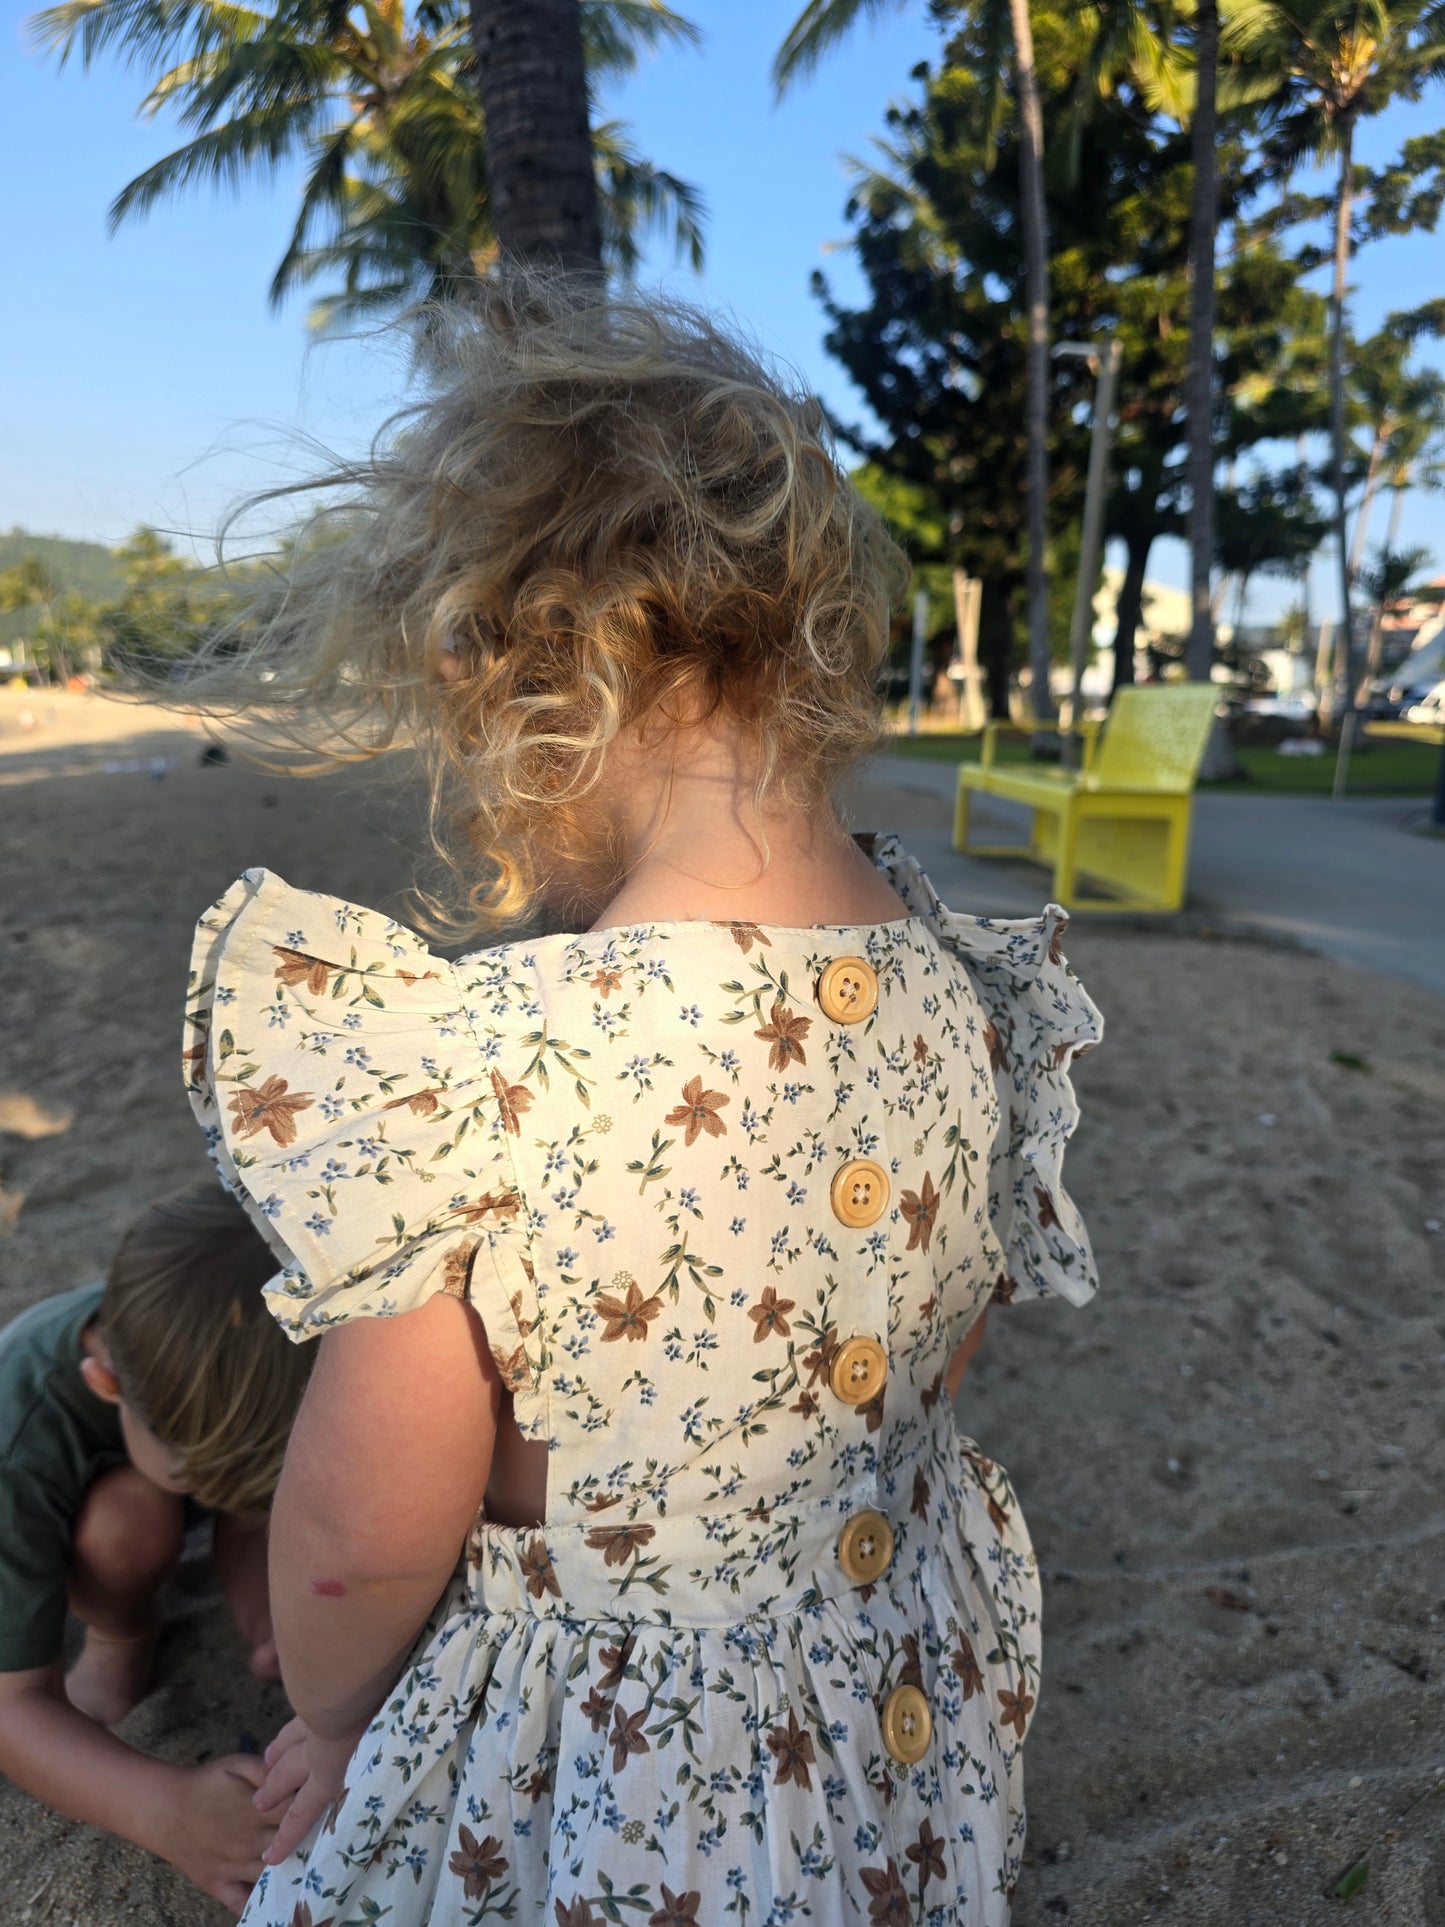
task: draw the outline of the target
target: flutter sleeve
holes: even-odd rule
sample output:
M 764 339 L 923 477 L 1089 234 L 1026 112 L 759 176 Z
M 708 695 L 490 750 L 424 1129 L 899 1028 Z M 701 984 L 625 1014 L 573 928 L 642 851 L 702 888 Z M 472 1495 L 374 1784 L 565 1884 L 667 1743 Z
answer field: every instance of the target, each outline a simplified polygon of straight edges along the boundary
M 1031 919 L 1005 920 L 964 915 L 948 909 L 895 837 L 875 839 L 873 857 L 908 906 L 962 962 L 978 998 L 999 1101 L 1000 1119 L 990 1156 L 990 1219 L 1003 1253 L 1003 1267 L 992 1294 L 998 1303 L 1055 1295 L 1080 1306 L 1094 1295 L 1099 1281 L 1084 1220 L 1063 1185 L 1063 1154 L 1080 1118 L 1070 1070 L 1075 1060 L 1103 1038 L 1102 1014 L 1068 967 L 1060 945 L 1069 918 L 1056 904 Z
M 349 1319 L 403 1314 L 444 1290 L 476 1304 L 498 1363 L 515 1393 L 531 1382 L 520 1301 L 509 1287 L 525 1260 L 525 1223 L 496 1085 L 474 1032 L 457 972 L 410 931 L 378 913 L 326 896 L 296 890 L 265 871 L 249 871 L 199 920 L 187 998 L 184 1062 L 189 1097 L 223 1179 L 242 1201 L 283 1267 L 265 1295 L 287 1335 L 301 1341 Z

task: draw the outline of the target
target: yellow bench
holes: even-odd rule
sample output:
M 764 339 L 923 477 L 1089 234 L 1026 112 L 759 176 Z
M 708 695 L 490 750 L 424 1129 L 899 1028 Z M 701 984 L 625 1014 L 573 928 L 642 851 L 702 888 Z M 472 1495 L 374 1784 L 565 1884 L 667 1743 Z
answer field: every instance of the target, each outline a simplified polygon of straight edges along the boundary
M 1182 906 L 1185 889 L 1194 786 L 1213 724 L 1217 697 L 1209 684 L 1127 687 L 1116 695 L 1106 724 L 1084 729 L 1086 751 L 1082 771 L 1043 766 L 998 766 L 995 761 L 997 723 L 986 726 L 980 762 L 959 767 L 953 848 L 976 855 L 1025 857 L 1053 868 L 1055 898 L 1068 909 L 1175 911 Z M 1024 805 L 1034 811 L 1031 839 L 1025 844 L 969 844 L 969 796 L 975 791 Z M 1101 882 L 1112 894 L 1086 897 L 1077 886 L 1081 871 Z
M 1400 720 L 1366 721 L 1365 726 L 1366 736 L 1411 742 L 1426 746 L 1445 747 L 1445 723 L 1419 723 Z

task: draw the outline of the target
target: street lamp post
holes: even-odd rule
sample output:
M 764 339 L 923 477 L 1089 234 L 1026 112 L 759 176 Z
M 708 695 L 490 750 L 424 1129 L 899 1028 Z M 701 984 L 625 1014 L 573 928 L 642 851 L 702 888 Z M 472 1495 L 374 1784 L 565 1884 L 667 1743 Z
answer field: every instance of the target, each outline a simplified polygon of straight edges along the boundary
M 1094 363 L 1096 379 L 1079 569 L 1070 628 L 1072 692 L 1071 730 L 1062 738 L 1062 758 L 1068 766 L 1077 766 L 1079 755 L 1079 732 L 1083 703 L 1082 686 L 1092 629 L 1093 600 L 1099 569 L 1114 407 L 1123 348 L 1117 338 L 1110 337 L 1098 342 L 1056 344 L 1053 356 L 1082 358 Z

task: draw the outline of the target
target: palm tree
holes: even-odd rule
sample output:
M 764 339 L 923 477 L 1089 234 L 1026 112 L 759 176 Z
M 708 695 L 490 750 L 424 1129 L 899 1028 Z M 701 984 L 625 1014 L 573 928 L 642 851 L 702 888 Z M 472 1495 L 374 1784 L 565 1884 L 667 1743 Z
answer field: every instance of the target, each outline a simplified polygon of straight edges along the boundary
M 1405 496 L 1413 487 L 1436 491 L 1445 488 L 1445 377 L 1433 370 L 1425 370 L 1412 379 L 1409 409 L 1402 409 L 1387 442 L 1379 467 L 1380 483 L 1391 491 L 1391 508 L 1385 543 L 1377 564 L 1382 570 L 1392 559 L 1416 553 L 1397 549 L 1399 527 Z M 1380 672 L 1385 606 L 1391 595 L 1401 594 L 1409 576 L 1403 584 L 1385 580 L 1372 595 L 1373 607 L 1364 679 L 1366 689 Z
M 1021 226 L 1026 269 L 1027 576 L 1028 580 L 1030 696 L 1035 723 L 1042 726 L 1053 718 L 1050 684 L 1051 657 L 1048 628 L 1047 534 L 1049 361 L 1049 273 L 1044 191 L 1043 129 L 1035 71 L 1029 0 L 976 0 L 986 41 L 997 52 L 986 80 L 993 88 L 992 116 L 996 131 L 1005 110 L 1004 77 L 1011 65 L 1015 83 L 1020 139 Z M 784 39 L 772 69 L 778 94 L 815 67 L 824 52 L 843 37 L 860 18 L 880 14 L 903 0 L 810 0 Z
M 147 212 L 162 198 L 198 183 L 228 184 L 301 155 L 307 171 L 291 240 L 271 282 L 270 299 L 277 304 L 295 287 L 335 273 L 341 286 L 316 304 L 311 320 L 320 327 L 454 293 L 494 260 L 498 247 L 491 177 L 497 145 L 485 123 L 470 38 L 448 1 L 425 0 L 409 12 L 405 0 L 296 0 L 248 10 L 220 0 L 68 0 L 35 17 L 31 32 L 63 60 L 75 51 L 87 65 L 111 49 L 160 72 L 142 105 L 147 114 L 173 108 L 194 136 L 122 188 L 111 209 L 112 224 Z M 696 191 L 639 157 L 620 123 L 608 122 L 593 137 L 604 258 L 625 273 L 636 264 L 640 231 L 670 223 L 678 246 L 700 262 L 702 210 Z M 581 15 L 589 74 L 594 84 L 628 70 L 645 47 L 697 41 L 696 30 L 659 0 L 583 0 Z M 550 250 L 539 240 L 535 253 L 562 258 L 561 240 Z
M 1357 683 L 1357 661 L 1350 602 L 1352 583 L 1346 533 L 1348 477 L 1345 396 L 1346 301 L 1352 246 L 1352 219 L 1359 180 L 1353 152 L 1357 126 L 1398 99 L 1417 99 L 1429 81 L 1445 77 L 1445 6 L 1431 0 L 1230 0 L 1223 28 L 1224 46 L 1276 78 L 1261 108 L 1265 160 L 1283 177 L 1307 161 L 1336 163 L 1330 345 L 1331 469 L 1341 597 L 1341 713 L 1346 728 L 1351 730 Z
M 61 586 L 44 560 L 33 554 L 25 554 L 18 563 L 0 572 L 0 613 L 13 614 L 33 607 L 37 612 L 37 639 L 44 638 L 52 678 L 58 665 L 62 682 L 69 676 L 69 666 L 61 639 L 51 636 L 53 615 L 62 597 Z

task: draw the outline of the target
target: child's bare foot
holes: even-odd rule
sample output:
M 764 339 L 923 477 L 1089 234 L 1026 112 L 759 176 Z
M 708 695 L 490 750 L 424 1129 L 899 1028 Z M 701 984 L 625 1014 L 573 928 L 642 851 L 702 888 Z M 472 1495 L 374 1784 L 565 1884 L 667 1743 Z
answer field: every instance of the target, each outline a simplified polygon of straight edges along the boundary
M 277 1646 L 274 1638 L 268 1637 L 253 1648 L 250 1658 L 250 1669 L 253 1676 L 261 1680 L 275 1682 L 279 1681 L 281 1676 Z
M 144 1696 L 149 1686 L 157 1637 L 155 1629 L 134 1636 L 118 1637 L 103 1635 L 88 1629 L 80 1657 L 65 1678 L 67 1699 L 81 1712 L 103 1726 L 112 1726 L 125 1717 Z

